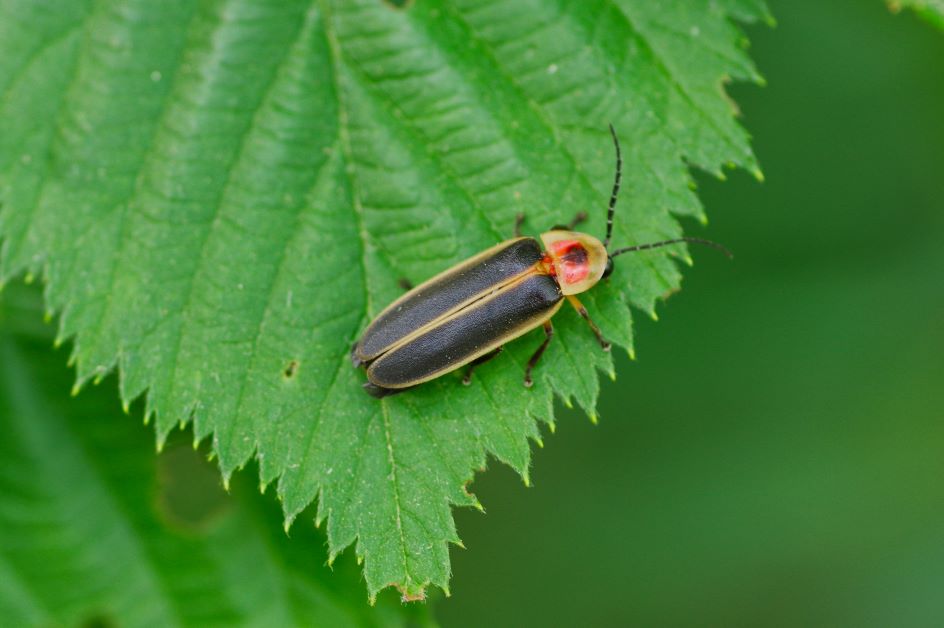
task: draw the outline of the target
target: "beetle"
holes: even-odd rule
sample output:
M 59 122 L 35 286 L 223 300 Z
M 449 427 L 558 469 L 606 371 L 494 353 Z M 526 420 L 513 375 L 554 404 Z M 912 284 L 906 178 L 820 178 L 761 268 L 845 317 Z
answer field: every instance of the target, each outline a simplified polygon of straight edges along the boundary
M 607 213 L 606 235 L 603 241 L 572 229 L 587 217 L 581 211 L 569 225 L 557 225 L 536 239 L 520 235 L 524 215 L 517 215 L 513 239 L 502 242 L 412 288 L 377 315 L 351 349 L 353 366 L 365 368 L 368 381 L 363 386 L 370 395 L 379 398 L 401 392 L 469 364 L 462 382 L 468 385 L 474 368 L 499 354 L 506 343 L 542 325 L 546 336 L 526 364 L 524 386 L 533 385 L 531 374 L 553 337 L 552 317 L 567 299 L 588 324 L 604 352 L 611 348 L 576 295 L 589 289 L 612 273 L 614 258 L 623 254 L 684 242 L 707 244 L 731 255 L 723 246 L 705 239 L 685 237 L 609 250 L 615 209 L 621 181 L 622 159 L 617 134 L 610 124 L 616 156 L 615 176 Z

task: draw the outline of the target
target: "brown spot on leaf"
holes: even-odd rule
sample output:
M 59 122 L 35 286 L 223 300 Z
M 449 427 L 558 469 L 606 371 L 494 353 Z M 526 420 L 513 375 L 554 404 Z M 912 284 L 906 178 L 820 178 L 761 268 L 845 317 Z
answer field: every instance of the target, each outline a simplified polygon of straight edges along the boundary
M 403 603 L 410 602 L 425 601 L 426 599 L 425 588 L 419 591 L 414 593 L 407 593 L 402 591 L 404 590 L 400 589 L 401 595 L 401 600 Z

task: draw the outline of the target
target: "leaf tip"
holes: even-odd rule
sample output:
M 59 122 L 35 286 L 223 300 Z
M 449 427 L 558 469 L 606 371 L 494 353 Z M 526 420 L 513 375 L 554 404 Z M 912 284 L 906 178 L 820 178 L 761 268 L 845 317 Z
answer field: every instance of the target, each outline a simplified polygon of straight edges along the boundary
M 70 391 L 70 395 L 73 397 L 77 397 L 80 393 L 81 392 L 82 384 L 81 382 L 76 382 L 72 387 Z
M 404 588 L 399 585 L 396 586 L 401 593 L 401 602 L 405 603 L 412 602 L 425 601 L 426 599 L 425 585 L 421 585 L 417 588 L 411 588 L 409 585 Z M 443 590 L 448 597 L 448 587 L 442 586 Z
M 590 420 L 593 425 L 598 425 L 599 423 L 599 418 L 596 412 L 590 412 L 588 416 Z
M 659 318 L 659 317 L 655 309 L 653 307 L 648 313 L 650 317 L 653 321 L 658 322 Z
M 24 283 L 27 285 L 31 285 L 35 280 L 35 275 L 31 272 L 27 272 L 24 277 Z
M 765 176 L 760 168 L 755 166 L 755 167 L 751 168 L 750 172 L 759 183 L 765 183 Z

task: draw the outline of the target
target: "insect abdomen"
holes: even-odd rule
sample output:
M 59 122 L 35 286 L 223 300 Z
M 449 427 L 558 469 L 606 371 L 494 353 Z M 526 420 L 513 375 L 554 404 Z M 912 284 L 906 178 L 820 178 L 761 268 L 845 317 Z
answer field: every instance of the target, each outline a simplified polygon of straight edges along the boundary
M 534 328 L 555 313 L 562 302 L 561 290 L 554 278 L 541 274 L 531 274 L 509 285 L 494 295 L 482 299 L 426 330 L 415 338 L 387 352 L 373 362 L 366 373 L 372 383 L 387 388 L 402 388 L 423 382 L 455 369 Z
M 522 275 L 531 271 L 543 256 L 540 244 L 532 238 L 520 238 L 501 243 L 473 257 L 419 285 L 382 311 L 364 332 L 354 351 L 355 357 L 364 363 L 374 359 L 403 339 L 436 319 L 462 307 L 470 301 L 481 297 Z

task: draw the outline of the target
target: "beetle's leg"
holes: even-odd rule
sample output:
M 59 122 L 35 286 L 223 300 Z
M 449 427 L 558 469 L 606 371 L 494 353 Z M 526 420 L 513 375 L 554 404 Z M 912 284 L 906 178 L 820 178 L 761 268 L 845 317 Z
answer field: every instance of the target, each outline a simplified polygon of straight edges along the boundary
M 599 329 L 589 316 L 588 312 L 586 309 L 576 296 L 572 295 L 567 295 L 567 299 L 582 317 L 586 320 L 601 346 L 604 351 L 609 351 L 612 344 L 606 341 Z
M 568 230 L 572 230 L 578 225 L 586 221 L 588 216 L 586 212 L 580 211 L 575 216 L 572 220 L 568 225 Z
M 495 349 L 481 356 L 470 362 L 464 375 L 462 381 L 464 385 L 469 385 L 471 382 L 471 377 L 473 372 L 476 367 L 492 359 L 500 354 L 503 350 L 503 346 L 500 346 Z
M 398 280 L 398 284 L 403 290 L 408 291 L 412 290 L 414 286 L 412 282 L 408 279 L 403 277 Z
M 527 364 L 524 380 L 524 385 L 530 388 L 533 384 L 531 376 L 531 372 L 545 351 L 553 335 L 553 327 L 550 320 L 544 322 L 543 327 L 545 334 L 545 339 L 529 360 Z
M 553 226 L 550 230 L 565 230 L 569 231 L 574 229 L 578 225 L 586 220 L 587 216 L 586 212 L 581 212 L 577 213 L 570 223 L 566 224 L 558 224 Z
M 376 385 L 368 381 L 363 384 L 364 391 L 371 396 L 378 399 L 389 396 L 401 393 L 409 389 L 410 388 L 387 388 Z
M 521 237 L 521 227 L 525 220 L 525 213 L 518 213 L 516 216 L 514 228 L 514 237 Z

